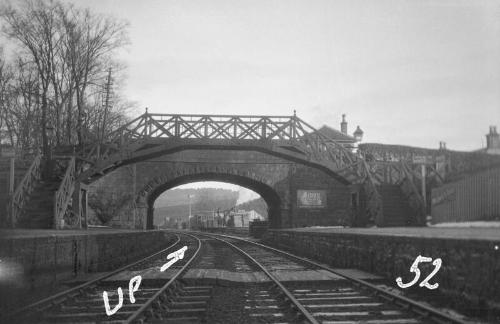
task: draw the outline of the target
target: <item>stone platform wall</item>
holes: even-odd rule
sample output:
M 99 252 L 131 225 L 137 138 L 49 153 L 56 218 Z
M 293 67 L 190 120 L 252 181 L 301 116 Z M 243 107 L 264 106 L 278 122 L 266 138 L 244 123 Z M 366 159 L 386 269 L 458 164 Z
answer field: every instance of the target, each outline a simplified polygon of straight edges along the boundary
M 500 248 L 497 243 L 484 240 L 477 240 L 426 238 L 395 236 L 300 232 L 283 230 L 269 230 L 263 240 L 266 244 L 304 256 L 337 268 L 356 268 L 383 276 L 397 288 L 395 279 L 401 275 L 404 283 L 410 282 L 414 277 L 414 273 L 409 272 L 410 267 L 418 255 L 442 259 L 442 267 L 428 283 L 439 283 L 439 287 L 434 290 L 419 288 L 418 284 L 432 272 L 434 266 L 429 263 L 422 263 L 418 266 L 421 271 L 420 279 L 411 292 L 444 300 L 452 306 L 462 308 L 467 308 L 470 313 L 481 312 L 485 309 L 494 309 L 498 311 L 500 303 Z
M 167 247 L 174 240 L 174 236 L 161 231 L 138 232 L 79 234 L 54 236 L 2 238 L 0 242 L 0 291 L 0 304 L 7 304 L 15 298 L 35 294 L 41 290 L 49 292 L 63 281 L 72 279 L 84 273 L 108 271 L 132 262 Z

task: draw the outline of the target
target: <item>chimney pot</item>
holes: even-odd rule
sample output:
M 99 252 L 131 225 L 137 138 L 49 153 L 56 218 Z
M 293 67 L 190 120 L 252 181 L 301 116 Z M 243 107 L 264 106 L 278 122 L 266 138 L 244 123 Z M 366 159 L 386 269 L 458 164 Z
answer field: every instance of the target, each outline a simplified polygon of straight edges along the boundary
M 498 133 L 497 134 L 497 130 L 496 126 L 490 126 L 490 129 L 489 134 L 486 135 L 486 148 L 489 149 L 495 149 L 500 148 L 500 137 Z
M 346 114 L 342 114 L 341 131 L 343 134 L 347 135 L 348 132 L 347 127 L 347 123 L 345 119 Z

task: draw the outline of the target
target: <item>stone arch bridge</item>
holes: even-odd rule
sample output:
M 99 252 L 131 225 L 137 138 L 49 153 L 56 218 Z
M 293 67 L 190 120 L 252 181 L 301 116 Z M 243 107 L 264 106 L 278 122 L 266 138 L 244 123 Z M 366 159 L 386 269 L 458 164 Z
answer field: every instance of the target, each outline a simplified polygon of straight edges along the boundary
M 350 222 L 350 185 L 330 176 L 321 170 L 258 152 L 227 150 L 187 150 L 180 152 L 162 156 L 121 167 L 101 178 L 91 185 L 91 191 L 98 194 L 107 193 L 119 197 L 130 196 L 129 200 L 114 221 L 127 226 L 151 228 L 153 224 L 153 209 L 156 198 L 166 190 L 182 184 L 198 181 L 221 181 L 239 185 L 255 191 L 264 199 L 268 207 L 270 225 L 276 228 L 311 225 L 344 225 Z M 320 190 L 325 193 L 326 202 L 313 208 L 302 208 L 297 203 L 297 190 L 314 191 Z

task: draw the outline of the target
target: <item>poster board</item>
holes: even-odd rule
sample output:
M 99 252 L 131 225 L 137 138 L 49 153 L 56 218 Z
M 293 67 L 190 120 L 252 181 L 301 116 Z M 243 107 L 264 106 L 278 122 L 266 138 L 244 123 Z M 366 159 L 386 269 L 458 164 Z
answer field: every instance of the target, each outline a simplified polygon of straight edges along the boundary
M 327 203 L 326 194 L 326 190 L 297 190 L 297 206 L 300 208 L 325 208 Z

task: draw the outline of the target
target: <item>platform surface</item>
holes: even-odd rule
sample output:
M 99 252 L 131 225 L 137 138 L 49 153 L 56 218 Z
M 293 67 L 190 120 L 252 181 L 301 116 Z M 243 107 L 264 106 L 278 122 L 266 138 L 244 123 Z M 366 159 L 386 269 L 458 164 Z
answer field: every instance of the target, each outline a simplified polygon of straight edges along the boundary
M 500 241 L 500 227 L 473 227 L 469 228 L 459 227 L 397 227 L 375 228 L 350 228 L 328 227 L 307 227 L 305 228 L 282 229 L 285 231 L 328 233 L 360 235 L 369 235 L 390 236 L 420 238 L 435 238 L 465 240 Z M 44 237 L 59 236 L 57 237 L 86 235 L 117 234 L 123 233 L 142 232 L 147 230 L 116 229 L 112 228 L 90 228 L 92 229 L 70 230 L 40 229 L 0 229 L 0 239 L 25 238 Z
M 283 231 L 290 231 L 314 233 L 331 233 L 340 234 L 363 235 L 393 236 L 400 237 L 423 238 L 432 238 L 464 240 L 500 241 L 500 228 L 490 227 L 473 227 L 469 228 L 457 227 L 448 227 L 444 228 L 438 227 L 397 227 L 375 228 L 349 228 L 327 227 L 312 227 L 306 228 L 283 229 Z
M 118 228 L 91 228 L 87 229 L 64 230 L 50 229 L 0 229 L 0 239 L 24 238 L 47 237 L 55 236 L 62 237 L 68 236 L 89 235 L 114 234 L 124 233 L 139 232 L 144 232 L 145 230 L 117 229 Z

